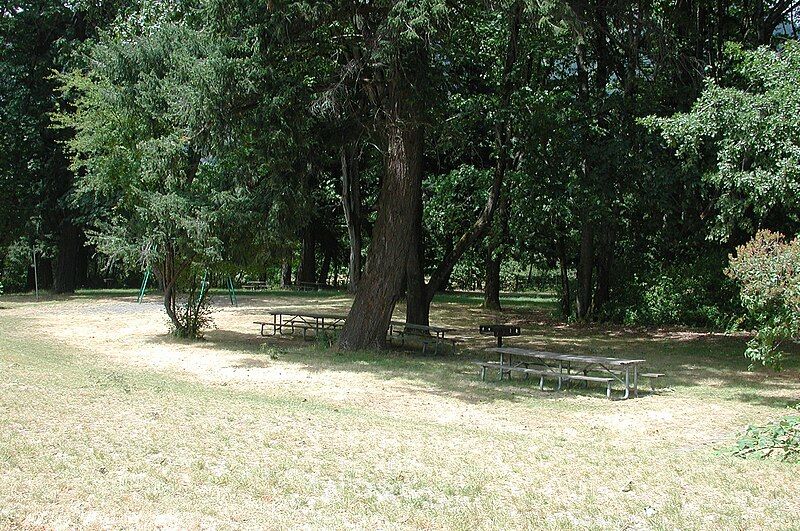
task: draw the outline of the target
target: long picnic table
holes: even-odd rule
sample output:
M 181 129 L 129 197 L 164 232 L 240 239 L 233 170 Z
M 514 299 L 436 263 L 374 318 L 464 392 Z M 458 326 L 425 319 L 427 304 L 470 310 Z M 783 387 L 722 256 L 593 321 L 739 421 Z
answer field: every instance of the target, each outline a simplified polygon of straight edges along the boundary
M 532 374 L 540 377 L 540 388 L 543 388 L 545 376 L 555 378 L 558 382 L 557 390 L 561 390 L 563 382 L 572 380 L 605 383 L 607 387 L 607 397 L 611 398 L 612 383 L 621 383 L 624 387 L 623 399 L 629 398 L 632 392 L 634 397 L 638 396 L 639 367 L 647 360 L 558 353 L 510 347 L 493 347 L 486 350 L 500 354 L 499 364 L 489 363 L 482 364 L 482 377 L 485 378 L 486 368 L 498 368 L 501 380 L 506 373 L 511 378 L 511 372 L 521 372 L 527 376 Z M 512 365 L 512 356 L 525 360 Z M 589 376 L 589 372 L 600 374 L 600 376 Z
M 334 330 L 342 327 L 347 318 L 347 314 L 318 313 L 284 309 L 274 310 L 268 312 L 272 317 L 271 321 L 256 321 L 253 323 L 261 326 L 260 336 L 266 336 L 265 330 L 271 326 L 272 328 L 272 335 L 283 334 L 283 329 L 288 328 L 292 335 L 297 328 L 303 330 L 304 339 L 308 330 L 313 330 L 317 335 L 320 331 L 329 330 Z

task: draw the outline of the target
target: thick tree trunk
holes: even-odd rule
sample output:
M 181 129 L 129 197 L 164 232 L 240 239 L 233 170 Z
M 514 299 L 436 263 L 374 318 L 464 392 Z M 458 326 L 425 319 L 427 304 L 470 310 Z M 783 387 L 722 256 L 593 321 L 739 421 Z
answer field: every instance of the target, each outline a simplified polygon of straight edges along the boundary
M 561 295 L 561 300 L 560 302 L 562 315 L 567 319 L 571 314 L 571 302 L 569 280 L 567 258 L 565 239 L 564 236 L 560 236 L 557 241 L 557 248 L 560 271 Z
M 360 176 L 358 161 L 359 157 L 359 148 L 356 142 L 352 142 L 342 147 L 340 155 L 342 170 L 342 202 L 348 233 L 349 245 L 350 249 L 348 271 L 348 291 L 355 292 L 361 275 L 361 260 L 362 246 L 361 223 Z
M 581 228 L 580 240 L 579 261 L 577 271 L 577 284 L 576 311 L 578 319 L 584 319 L 589 316 L 591 307 L 593 282 L 592 273 L 594 266 L 594 234 L 592 222 L 584 218 Z
M 366 268 L 358 283 L 350 313 L 340 335 L 339 348 L 349 350 L 384 347 L 388 328 L 392 313 L 406 281 L 406 266 L 413 239 L 412 234 L 416 209 L 420 208 L 419 202 L 421 182 L 423 144 L 423 131 L 419 118 L 419 111 L 414 103 L 411 83 L 403 88 L 407 81 L 400 74 L 396 74 L 400 78 L 395 80 L 386 105 L 386 121 L 384 125 L 386 136 L 386 171 L 381 188 L 377 217 L 369 250 Z
M 303 231 L 303 235 L 301 255 L 301 259 L 297 273 L 297 282 L 303 282 L 312 283 L 316 282 L 316 239 L 314 231 L 311 226 L 307 226 Z
M 67 217 L 62 220 L 60 227 L 60 232 L 58 246 L 58 253 L 54 275 L 53 291 L 56 293 L 74 293 L 77 286 L 79 255 L 82 245 L 82 241 L 80 229 Z

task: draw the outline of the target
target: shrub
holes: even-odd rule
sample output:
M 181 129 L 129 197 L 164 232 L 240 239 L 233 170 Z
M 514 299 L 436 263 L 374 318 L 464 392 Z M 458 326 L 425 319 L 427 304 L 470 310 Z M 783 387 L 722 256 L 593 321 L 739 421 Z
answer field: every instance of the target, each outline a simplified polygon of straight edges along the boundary
M 748 426 L 745 432 L 738 442 L 733 454 L 740 457 L 764 458 L 771 457 L 776 457 L 782 460 L 795 462 L 800 460 L 800 411 L 762 426 Z
M 32 258 L 30 246 L 23 240 L 18 240 L 5 249 L 5 256 L 2 262 L 2 282 L 7 290 L 11 292 L 18 292 L 25 291 L 27 285 L 28 271 L 31 265 Z
M 757 334 L 748 343 L 746 355 L 754 362 L 779 369 L 786 354 L 782 349 L 783 343 L 800 339 L 800 238 L 787 242 L 782 234 L 764 230 L 758 232 L 750 242 L 737 248 L 736 255 L 730 257 L 730 264 L 726 272 L 729 277 L 739 283 L 741 290 L 741 301 L 755 325 Z
M 725 329 L 731 324 L 737 313 L 735 284 L 722 275 L 724 260 L 708 257 L 685 264 L 660 266 L 630 279 L 623 283 L 613 299 L 607 306 L 600 317 L 633 325 L 689 325 L 717 329 Z

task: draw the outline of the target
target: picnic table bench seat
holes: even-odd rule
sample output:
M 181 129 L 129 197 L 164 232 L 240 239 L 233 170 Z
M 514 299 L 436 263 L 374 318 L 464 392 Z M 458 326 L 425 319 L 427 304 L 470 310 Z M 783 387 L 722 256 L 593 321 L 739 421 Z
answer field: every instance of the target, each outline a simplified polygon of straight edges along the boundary
M 647 378 L 650 384 L 651 390 L 655 392 L 655 382 L 659 379 L 665 377 L 666 375 L 665 373 L 651 372 L 642 372 L 638 373 L 638 378 Z M 609 372 L 619 375 L 623 375 L 625 371 L 613 370 Z
M 493 361 L 475 361 L 473 363 L 481 367 L 481 378 L 485 381 L 486 369 L 496 369 L 501 371 L 501 374 L 515 372 L 525 374 L 526 378 L 531 375 L 538 376 L 540 379 L 539 386 L 542 391 L 544 388 L 544 378 L 549 377 L 559 380 L 558 389 L 560 390 L 562 381 L 573 380 L 598 383 L 602 383 L 606 385 L 606 394 L 610 399 L 612 385 L 616 378 L 609 377 L 595 376 L 580 374 L 568 374 L 545 368 L 532 368 L 522 365 L 508 365 Z
M 271 322 L 255 321 L 254 324 L 259 324 L 262 328 L 262 336 L 265 335 L 263 332 L 264 327 L 267 326 L 273 327 L 276 329 L 281 330 L 284 328 L 290 328 L 293 334 L 295 329 L 300 329 L 303 333 L 303 338 L 306 339 L 308 330 L 317 330 L 317 327 L 309 324 L 303 323 L 278 323 L 276 324 Z

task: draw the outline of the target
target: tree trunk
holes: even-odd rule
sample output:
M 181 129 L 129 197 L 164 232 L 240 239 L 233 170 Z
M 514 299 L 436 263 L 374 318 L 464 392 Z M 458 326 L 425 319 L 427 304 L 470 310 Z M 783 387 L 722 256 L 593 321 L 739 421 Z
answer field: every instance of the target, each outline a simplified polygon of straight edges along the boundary
M 53 260 L 48 257 L 38 257 L 37 260 L 39 290 L 50 290 L 53 286 Z
M 281 266 L 281 287 L 289 287 L 292 283 L 292 263 L 290 259 L 283 259 Z
M 431 304 L 436 292 L 447 287 L 453 269 L 465 252 L 487 235 L 491 228 L 495 212 L 500 204 L 503 183 L 509 163 L 509 147 L 513 130 L 511 116 L 495 123 L 495 145 L 497 160 L 487 202 L 478 218 L 466 232 L 450 248 L 432 274 L 428 283 L 424 282 L 424 269 L 422 265 L 423 249 L 421 245 L 421 212 L 415 218 L 416 227 L 414 231 L 420 234 L 416 258 L 419 268 L 412 268 L 410 275 L 415 277 L 413 281 L 415 285 L 409 288 L 407 316 L 407 323 L 428 325 Z M 500 111 L 508 111 L 514 87 L 511 75 L 518 56 L 518 43 L 522 12 L 522 2 L 514 2 L 509 15 L 509 38 L 503 65 L 500 99 Z
M 342 170 L 342 201 L 348 233 L 350 252 L 348 270 L 348 291 L 355 293 L 361 274 L 361 257 L 362 247 L 361 224 L 360 175 L 358 162 L 359 156 L 359 148 L 356 142 L 351 142 L 342 147 L 340 155 Z
M 395 305 L 403 289 L 403 285 L 406 280 L 406 266 L 413 239 L 412 234 L 415 221 L 415 212 L 419 207 L 423 147 L 423 131 L 419 118 L 419 112 L 414 101 L 413 84 L 404 78 L 402 73 L 396 73 L 397 78 L 391 84 L 385 108 L 386 115 L 384 127 L 386 136 L 385 175 L 381 188 L 377 217 L 369 250 L 366 269 L 359 280 L 351 310 L 340 335 L 339 348 L 349 350 L 384 347 L 388 328 Z
M 414 220 L 413 227 L 410 232 L 411 240 L 407 263 L 406 302 L 406 324 L 429 326 L 430 308 L 435 291 L 426 283 L 424 273 L 425 269 L 422 224 L 422 208 L 421 201 L 422 191 L 420 186 L 416 203 L 418 207 L 414 213 Z
M 568 319 L 571 314 L 571 302 L 566 249 L 565 240 L 564 236 L 560 236 L 557 241 L 557 248 L 560 271 L 561 295 L 561 310 L 564 317 Z
M 509 232 L 508 224 L 509 220 L 508 199 L 505 195 L 502 199 L 497 211 L 495 233 L 489 237 L 487 244 L 487 254 L 485 258 L 485 271 L 486 277 L 484 287 L 484 302 L 483 306 L 488 309 L 501 311 L 500 295 L 501 281 L 500 277 L 502 261 L 502 245 L 506 242 Z
M 494 244 L 490 243 L 486 247 L 485 264 L 484 300 L 483 307 L 487 309 L 501 311 L 500 294 L 500 274 L 501 260 L 496 251 L 497 249 Z
M 588 317 L 590 313 L 593 283 L 592 274 L 594 263 L 594 238 L 592 222 L 585 218 L 582 222 L 580 237 L 580 242 L 579 261 L 577 271 L 577 295 L 576 302 L 577 318 L 584 319 Z
M 163 288 L 163 301 L 166 312 L 175 330 L 181 330 L 182 324 L 178 318 L 177 303 L 177 284 L 178 270 L 175 263 L 175 254 L 172 245 L 167 245 L 162 263 L 156 265 L 153 270 Z
M 309 225 L 303 231 L 301 258 L 300 264 L 297 273 L 297 282 L 303 282 L 312 283 L 316 282 L 316 240 L 313 228 Z
M 332 254 L 327 247 L 324 248 L 325 252 L 324 253 L 322 265 L 319 273 L 318 282 L 320 284 L 326 285 L 328 281 L 332 259 Z
M 57 293 L 74 293 L 76 286 L 78 274 L 78 267 L 79 255 L 82 244 L 80 229 L 67 217 L 62 220 L 60 227 L 60 232 L 58 246 L 58 252 L 54 274 L 53 292 Z
M 612 230 L 608 223 L 600 230 L 596 261 L 597 281 L 593 303 L 593 309 L 595 312 L 601 309 L 608 301 L 610 297 L 611 270 L 612 266 L 614 240 Z
M 594 256 L 594 239 L 592 223 L 587 209 L 588 205 L 583 205 L 580 220 L 580 241 L 577 274 L 576 315 L 580 319 L 585 319 L 589 314 L 591 305 L 592 287 L 592 275 Z M 581 105 L 581 111 L 587 115 L 591 113 L 589 98 L 590 94 L 587 49 L 581 33 L 581 38 L 575 48 L 576 58 L 576 71 L 578 82 L 578 100 Z M 588 156 L 584 154 L 580 169 L 583 185 L 589 187 L 592 173 Z M 584 141 L 589 142 L 592 135 L 588 129 L 583 129 L 582 136 Z

